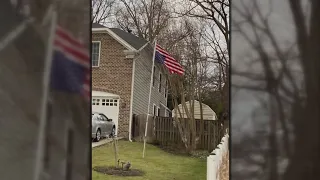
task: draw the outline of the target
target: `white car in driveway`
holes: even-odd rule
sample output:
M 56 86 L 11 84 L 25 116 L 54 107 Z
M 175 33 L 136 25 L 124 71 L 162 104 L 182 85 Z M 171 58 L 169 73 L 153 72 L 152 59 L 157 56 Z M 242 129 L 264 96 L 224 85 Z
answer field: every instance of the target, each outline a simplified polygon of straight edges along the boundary
M 115 123 L 104 114 L 102 113 L 96 112 L 92 112 L 92 139 L 97 142 L 101 140 L 101 138 L 113 137 L 115 134 Z

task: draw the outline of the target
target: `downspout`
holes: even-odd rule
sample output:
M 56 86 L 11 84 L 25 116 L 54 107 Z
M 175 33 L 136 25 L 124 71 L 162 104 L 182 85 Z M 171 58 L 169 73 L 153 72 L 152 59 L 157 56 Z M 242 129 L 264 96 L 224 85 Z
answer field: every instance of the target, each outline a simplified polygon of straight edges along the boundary
M 130 106 L 130 110 L 129 125 L 129 141 L 132 142 L 132 133 L 131 135 L 132 129 L 132 123 L 133 113 L 132 115 L 133 109 L 133 103 L 134 87 L 135 71 L 135 58 L 133 58 L 132 76 L 131 89 L 131 93 Z

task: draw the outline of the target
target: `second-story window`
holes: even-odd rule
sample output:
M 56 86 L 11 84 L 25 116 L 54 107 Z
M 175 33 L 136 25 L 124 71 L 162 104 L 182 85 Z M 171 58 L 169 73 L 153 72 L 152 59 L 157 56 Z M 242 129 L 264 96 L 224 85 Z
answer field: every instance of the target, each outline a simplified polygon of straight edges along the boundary
M 153 87 L 155 87 L 155 80 L 156 80 L 155 76 L 156 72 L 155 71 L 156 69 L 154 65 L 153 70 L 153 80 L 152 78 Z
M 158 115 L 156 115 L 157 111 L 157 107 L 154 103 L 153 108 L 153 115 L 156 116 Z
M 100 58 L 100 54 L 101 42 L 97 41 L 93 41 L 92 44 L 92 67 L 97 67 L 99 66 Z
M 165 84 L 164 91 L 165 99 L 167 97 L 168 85 L 168 80 L 165 80 Z
M 162 88 L 162 75 L 163 74 L 159 73 L 159 90 L 158 88 L 159 92 L 161 92 Z

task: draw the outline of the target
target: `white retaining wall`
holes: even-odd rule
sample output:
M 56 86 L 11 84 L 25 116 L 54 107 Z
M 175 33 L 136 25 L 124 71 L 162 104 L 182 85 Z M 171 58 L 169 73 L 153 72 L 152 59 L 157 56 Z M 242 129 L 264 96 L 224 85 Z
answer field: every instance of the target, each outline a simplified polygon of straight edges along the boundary
M 209 155 L 207 158 L 207 180 L 219 180 L 219 169 L 222 163 L 222 160 L 228 151 L 229 143 L 228 144 L 229 136 L 227 133 L 222 139 L 220 143 L 215 150 L 212 151 L 212 155 Z

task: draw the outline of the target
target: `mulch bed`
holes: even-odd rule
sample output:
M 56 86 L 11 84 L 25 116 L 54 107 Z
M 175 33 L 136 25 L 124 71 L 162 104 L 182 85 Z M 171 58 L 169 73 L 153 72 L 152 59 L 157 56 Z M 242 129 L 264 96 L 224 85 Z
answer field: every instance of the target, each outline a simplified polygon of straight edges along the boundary
M 136 169 L 130 169 L 127 171 L 122 170 L 122 168 L 120 168 L 109 166 L 95 166 L 97 167 L 93 167 L 93 170 L 100 173 L 109 175 L 124 176 L 143 176 L 144 174 L 144 172 L 140 170 Z
M 157 146 L 162 150 L 171 154 L 183 156 L 193 157 L 202 159 L 206 159 L 209 154 L 211 154 L 207 151 L 205 150 L 196 150 L 190 153 L 186 152 L 185 148 L 182 146 L 176 147 L 178 146 L 171 145 L 167 145 L 169 146 Z

